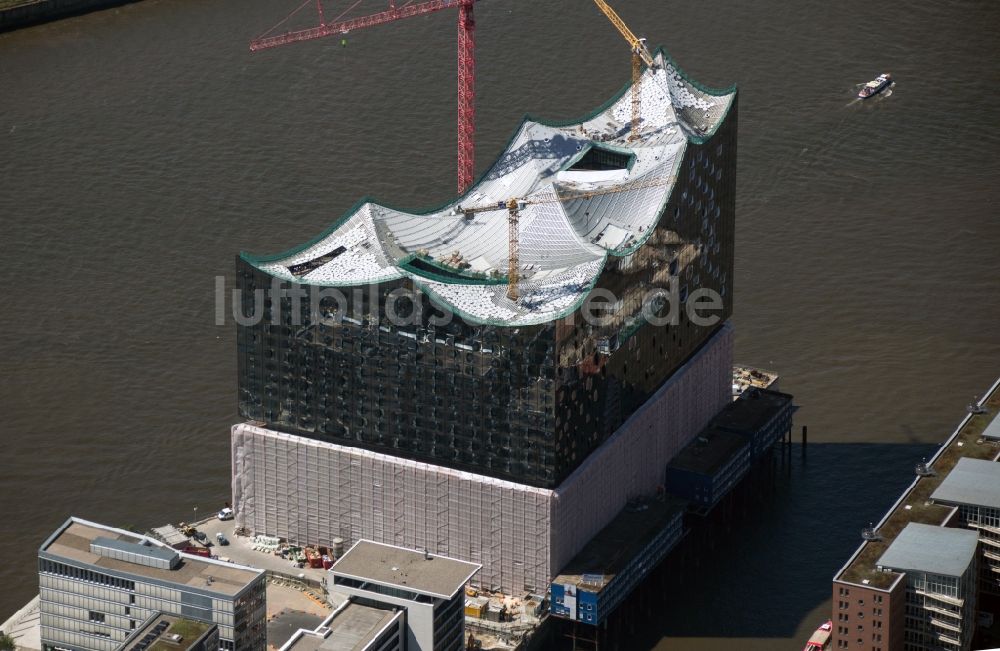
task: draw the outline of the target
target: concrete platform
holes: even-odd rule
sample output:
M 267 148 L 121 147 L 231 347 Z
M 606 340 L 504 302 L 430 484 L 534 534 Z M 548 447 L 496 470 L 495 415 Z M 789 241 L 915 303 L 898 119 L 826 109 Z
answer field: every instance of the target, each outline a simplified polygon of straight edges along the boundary
M 299 569 L 291 562 L 273 554 L 255 551 L 250 547 L 250 538 L 235 535 L 235 520 L 223 521 L 213 518 L 196 524 L 197 529 L 209 536 L 211 552 L 218 557 L 227 558 L 233 562 L 256 568 L 279 573 L 292 577 L 299 577 L 323 586 L 326 574 L 325 570 L 306 567 Z M 224 546 L 216 543 L 216 534 L 221 532 L 231 543 Z

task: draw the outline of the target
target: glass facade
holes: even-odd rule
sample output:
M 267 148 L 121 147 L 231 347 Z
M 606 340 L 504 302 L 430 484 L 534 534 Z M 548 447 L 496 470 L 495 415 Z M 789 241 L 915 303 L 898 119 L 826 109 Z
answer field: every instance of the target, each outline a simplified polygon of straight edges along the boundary
M 266 646 L 264 583 L 264 575 L 235 600 L 220 595 L 212 596 L 194 595 L 182 585 L 170 586 L 145 581 L 139 576 L 128 578 L 107 574 L 96 567 L 85 567 L 49 558 L 39 558 L 40 616 L 41 641 L 46 648 L 65 648 L 113 651 L 150 618 L 160 612 L 218 624 L 220 649 L 263 650 Z M 196 601 L 205 604 L 196 613 L 192 604 Z
M 304 286 L 278 282 L 240 257 L 237 262 L 243 325 L 238 325 L 239 413 L 276 430 L 377 451 L 546 488 L 554 488 L 661 386 L 726 320 L 732 311 L 737 109 L 735 100 L 721 127 L 706 143 L 688 145 L 676 182 L 653 233 L 633 251 L 609 258 L 589 300 L 573 313 L 557 321 L 522 327 L 475 324 L 446 314 L 406 278 L 369 286 L 336 288 L 349 300 L 340 303 Z M 712 325 L 695 325 L 681 306 L 698 289 L 710 290 L 722 298 L 722 307 Z M 678 306 L 676 323 L 653 325 L 648 316 L 667 317 L 672 301 Z M 652 289 L 677 298 L 648 302 Z M 581 310 L 602 315 L 600 324 L 584 320 Z M 410 298 L 395 301 L 402 291 Z
M 907 572 L 904 629 L 904 650 L 932 648 L 958 651 L 969 648 L 973 631 L 976 600 L 976 564 L 974 560 L 963 575 L 959 577 L 920 572 Z

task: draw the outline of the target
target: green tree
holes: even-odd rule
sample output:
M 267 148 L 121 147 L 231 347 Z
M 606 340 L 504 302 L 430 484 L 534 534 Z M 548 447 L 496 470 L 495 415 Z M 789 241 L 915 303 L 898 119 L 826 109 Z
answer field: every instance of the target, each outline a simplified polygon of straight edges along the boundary
M 15 651 L 15 643 L 13 637 L 5 633 L 0 632 L 0 651 Z

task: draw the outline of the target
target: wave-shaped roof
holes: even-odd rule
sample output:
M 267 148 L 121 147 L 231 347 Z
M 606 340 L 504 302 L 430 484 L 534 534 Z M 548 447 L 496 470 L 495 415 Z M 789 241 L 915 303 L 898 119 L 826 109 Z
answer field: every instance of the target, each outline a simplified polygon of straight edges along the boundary
M 711 136 L 723 120 L 735 96 L 735 88 L 711 91 L 689 80 L 661 49 L 655 53 L 656 67 L 644 70 L 641 80 L 641 123 L 638 137 L 630 140 L 632 106 L 630 84 L 616 97 L 584 119 L 565 123 L 547 123 L 526 117 L 495 165 L 462 197 L 424 215 L 403 211 L 365 199 L 357 204 L 325 233 L 302 247 L 274 256 L 242 255 L 245 260 L 276 278 L 313 285 L 352 286 L 409 277 L 438 303 L 473 323 L 526 325 L 556 320 L 576 308 L 595 284 L 609 256 L 626 255 L 642 244 L 655 226 L 668 199 L 688 142 L 700 142 Z M 470 220 L 462 208 L 496 206 L 512 197 L 524 202 L 519 212 L 519 281 L 517 301 L 507 297 L 505 281 L 508 271 L 508 215 L 504 209 L 477 212 Z M 599 193 L 585 199 L 578 195 L 595 191 Z

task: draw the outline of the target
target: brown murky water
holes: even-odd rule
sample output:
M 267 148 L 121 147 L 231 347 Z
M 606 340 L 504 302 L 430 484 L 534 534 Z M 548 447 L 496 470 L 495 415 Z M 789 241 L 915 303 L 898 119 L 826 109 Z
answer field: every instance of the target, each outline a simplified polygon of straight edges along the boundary
M 0 346 L 0 559 L 0 620 L 36 591 L 34 557 L 38 543 L 70 513 L 118 525 L 150 526 L 216 509 L 228 498 L 228 427 L 236 418 L 234 331 L 214 324 L 214 277 L 231 271 L 237 250 L 278 251 L 313 236 L 364 193 L 398 205 L 435 205 L 454 191 L 455 16 L 448 12 L 349 35 L 346 48 L 336 38 L 249 55 L 246 40 L 282 18 L 295 5 L 274 0 L 151 0 L 0 36 L 0 248 L 4 289 Z M 797 460 L 782 493 L 719 546 L 719 558 L 655 628 L 659 649 L 797 649 L 823 616 L 830 578 L 859 540 L 858 530 L 893 501 L 918 459 L 954 429 L 968 400 L 1000 374 L 1000 223 L 997 219 L 1000 77 L 996 64 L 1000 4 L 922 0 L 891 10 L 869 2 L 671 3 L 631 0 L 617 3 L 625 19 L 653 43 L 664 43 L 680 65 L 708 86 L 741 85 L 736 310 L 739 360 L 781 371 L 783 388 L 796 394 L 813 446 L 806 465 Z M 478 5 L 478 168 L 486 167 L 525 111 L 554 118 L 581 115 L 618 90 L 630 74 L 627 47 L 589 1 L 488 0 Z M 861 104 L 853 99 L 858 84 L 886 70 L 899 80 L 892 95 Z

